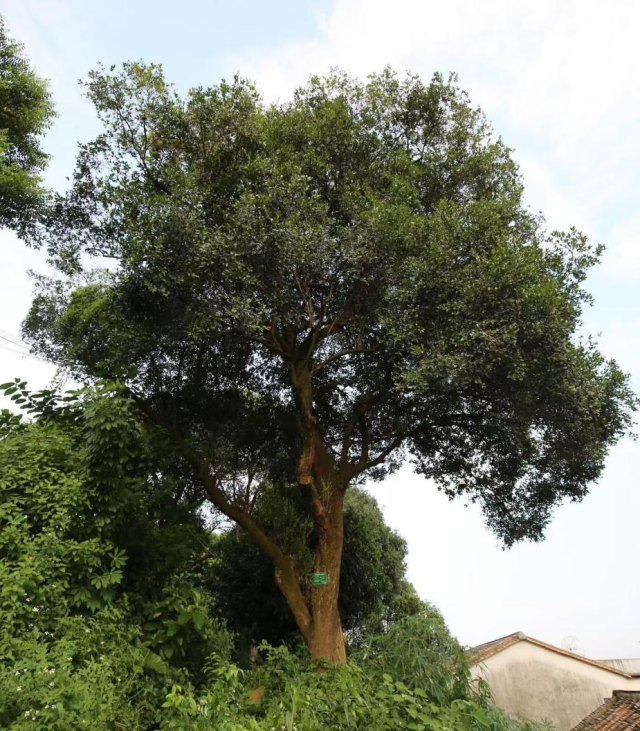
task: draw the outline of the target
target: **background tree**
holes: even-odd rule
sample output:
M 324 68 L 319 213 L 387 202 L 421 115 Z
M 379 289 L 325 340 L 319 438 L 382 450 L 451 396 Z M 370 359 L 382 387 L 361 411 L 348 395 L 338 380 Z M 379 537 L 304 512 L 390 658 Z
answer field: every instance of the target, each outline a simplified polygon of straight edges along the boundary
M 360 643 L 365 633 L 382 632 L 405 616 L 419 614 L 425 606 L 405 577 L 407 547 L 405 541 L 385 524 L 383 516 L 374 498 L 355 487 L 345 496 L 344 519 L 344 544 L 340 574 L 339 607 L 343 628 L 347 631 L 351 645 Z M 284 642 L 294 642 L 299 635 L 295 622 L 284 597 L 273 581 L 273 565 L 250 537 L 234 528 L 220 534 L 211 551 L 213 557 L 207 574 L 206 587 L 213 595 L 217 609 L 246 646 L 256 645 L 264 639 L 274 646 Z M 314 565 L 306 541 L 299 542 L 307 557 L 296 555 L 297 563 Z
M 522 204 L 522 183 L 511 155 L 453 80 L 398 79 L 390 70 L 361 83 L 341 73 L 313 79 L 288 102 L 265 108 L 251 85 L 239 79 L 208 89 L 194 89 L 183 101 L 164 80 L 159 67 L 128 63 L 121 73 L 92 73 L 87 90 L 104 124 L 103 135 L 81 148 L 72 190 L 57 202 L 33 243 L 45 245 L 69 283 L 45 282 L 24 328 L 37 350 L 88 378 L 103 370 L 123 378 L 142 415 L 163 427 L 215 508 L 246 531 L 273 563 L 275 579 L 309 648 L 318 656 L 343 662 L 345 650 L 338 605 L 343 545 L 343 503 L 348 488 L 366 478 L 383 479 L 407 459 L 450 496 L 465 495 L 482 506 L 489 526 L 508 545 L 523 538 L 540 539 L 556 503 L 581 499 L 601 472 L 607 450 L 627 428 L 635 403 L 621 370 L 576 334 L 583 306 L 589 299 L 581 284 L 599 255 L 578 232 L 551 233 Z M 292 483 L 280 506 L 311 526 L 306 538 L 313 565 L 298 564 L 289 540 L 255 512 L 261 495 Z M 83 270 L 93 256 L 113 264 L 101 274 Z M 327 573 L 326 586 L 313 585 L 313 572 Z
M 144 629 L 142 640 L 159 663 L 176 658 L 184 668 L 200 668 L 208 653 L 225 645 L 230 653 L 230 639 L 220 642 L 222 624 L 212 610 L 212 598 L 198 587 L 203 583 L 200 571 L 210 552 L 211 534 L 199 512 L 200 503 L 189 489 L 189 483 L 165 468 L 153 431 L 141 429 L 126 401 L 115 395 L 86 391 L 68 395 L 63 401 L 51 391 L 29 392 L 24 382 L 3 385 L 3 390 L 35 418 L 28 423 L 4 410 L 0 416 L 0 603 L 7 636 L 21 637 L 37 616 L 39 633 L 49 637 L 70 616 L 89 616 L 113 606 L 126 614 L 130 623 Z
M 47 82 L 36 75 L 25 56 L 23 47 L 8 36 L 3 17 L 0 15 L 0 226 L 7 226 L 22 231 L 29 224 L 42 201 L 43 192 L 40 185 L 40 174 L 49 158 L 40 147 L 39 137 L 51 123 L 54 115 Z

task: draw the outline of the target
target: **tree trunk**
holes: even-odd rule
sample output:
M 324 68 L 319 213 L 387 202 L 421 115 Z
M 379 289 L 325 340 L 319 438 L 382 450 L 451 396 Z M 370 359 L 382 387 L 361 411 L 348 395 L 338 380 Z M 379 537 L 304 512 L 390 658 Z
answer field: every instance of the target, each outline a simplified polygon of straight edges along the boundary
M 299 612 L 299 593 L 291 590 L 284 582 L 278 582 L 292 611 L 307 646 L 313 655 L 333 663 L 344 663 L 346 659 L 346 651 L 338 605 L 343 538 L 343 496 L 341 492 L 332 494 L 330 503 L 322 512 L 322 518 L 319 522 L 318 546 L 316 550 L 314 572 L 327 574 L 327 584 L 312 585 L 306 598 L 308 614 Z
M 307 645 L 310 651 L 315 657 L 324 659 L 331 663 L 342 664 L 346 662 L 346 649 L 339 615 L 336 608 L 336 612 L 330 611 L 327 612 L 327 617 L 318 617 L 314 622 L 312 626 L 312 633 L 307 641 Z
M 295 393 L 303 414 L 300 423 L 303 446 L 297 477 L 300 487 L 308 494 L 318 538 L 313 571 L 327 574 L 327 583 L 308 586 L 308 577 L 301 577 L 295 560 L 282 549 L 274 538 L 246 510 L 230 501 L 211 472 L 209 461 L 190 447 L 176 430 L 166 426 L 154 411 L 140 400 L 136 400 L 143 413 L 154 422 L 167 428 L 212 502 L 220 511 L 248 533 L 274 564 L 276 583 L 284 595 L 298 627 L 309 649 L 315 656 L 333 663 L 344 663 L 347 658 L 338 605 L 343 539 L 343 500 L 348 482 L 338 471 L 333 457 L 327 450 L 315 425 L 311 407 L 309 374 L 306 375 L 304 388 L 295 388 Z
M 327 584 L 312 584 L 304 597 L 308 610 L 306 614 L 299 609 L 301 591 L 288 591 L 283 581 L 279 583 L 309 650 L 317 657 L 333 663 L 344 663 L 347 658 L 338 605 L 343 539 L 343 502 L 346 484 L 339 473 L 334 458 L 325 446 L 313 412 L 312 383 L 311 370 L 308 363 L 291 365 L 291 378 L 294 397 L 298 408 L 298 429 L 303 442 L 297 470 L 297 482 L 309 497 L 310 509 L 316 528 L 318 541 L 315 555 L 314 572 L 326 574 Z
M 335 663 L 342 663 L 346 661 L 345 645 L 338 605 L 343 541 L 343 495 L 334 493 L 325 515 L 326 519 L 320 531 L 318 548 L 316 554 L 315 571 L 327 573 L 327 585 L 312 585 L 310 599 L 312 623 L 307 643 L 311 652 L 315 655 Z

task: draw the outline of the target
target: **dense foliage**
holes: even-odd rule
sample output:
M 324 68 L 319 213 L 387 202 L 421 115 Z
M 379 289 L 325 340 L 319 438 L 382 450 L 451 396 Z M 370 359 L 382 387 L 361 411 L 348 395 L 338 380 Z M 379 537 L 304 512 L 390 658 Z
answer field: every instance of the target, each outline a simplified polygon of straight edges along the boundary
M 98 440 L 107 454 L 110 443 L 117 443 L 118 453 L 137 462 L 140 453 L 127 451 L 132 423 L 112 399 L 84 404 L 80 421 L 71 413 L 26 425 L 5 414 L 0 452 L 2 543 L 0 553 L 3 623 L 0 633 L 0 713 L 3 727 L 61 729 L 222 729 L 271 728 L 276 724 L 291 728 L 400 728 L 411 719 L 452 720 L 462 728 L 474 727 L 482 709 L 464 695 L 464 667 L 447 660 L 462 658 L 437 615 L 421 618 L 404 636 L 416 638 L 416 624 L 423 628 L 418 655 L 431 646 L 423 682 L 416 687 L 416 667 L 395 666 L 397 681 L 384 675 L 385 663 L 399 654 L 410 656 L 391 633 L 370 643 L 361 654 L 367 673 L 353 663 L 343 670 L 318 675 L 313 665 L 282 648 L 262 650 L 262 662 L 247 672 L 229 663 L 229 644 L 220 628 L 214 633 L 218 642 L 212 643 L 208 617 L 193 610 L 194 593 L 187 600 L 166 578 L 161 596 L 137 611 L 136 587 L 145 577 L 132 575 L 124 582 L 128 555 L 111 542 L 114 535 L 127 535 L 136 485 L 126 484 L 127 465 L 115 478 L 108 495 L 99 495 L 87 464 L 82 442 Z M 177 661 L 168 650 L 170 638 L 182 640 L 191 624 L 199 643 L 208 641 L 208 653 L 193 664 L 194 648 L 182 649 Z M 47 395 L 36 401 L 36 408 L 52 404 Z M 140 521 L 145 510 L 136 510 L 134 520 Z M 33 399 L 18 387 L 19 398 Z M 168 536 L 153 536 L 167 546 Z M 167 627 L 160 639 L 156 627 Z M 125 488 L 114 495 L 115 484 Z M 145 612 L 154 621 L 144 622 Z M 138 525 L 139 540 L 145 538 Z M 122 592 L 128 582 L 129 594 Z
M 404 543 L 384 525 L 374 501 L 358 491 L 349 498 L 355 529 L 347 539 L 351 561 L 358 560 L 367 580 L 359 585 L 354 566 L 343 573 L 353 597 L 346 597 L 345 616 L 360 628 L 350 664 L 318 674 L 317 663 L 306 652 L 260 644 L 248 664 L 243 638 L 227 631 L 218 602 L 229 587 L 216 586 L 224 560 L 220 545 L 235 545 L 232 561 L 243 563 L 234 535 L 213 536 L 202 518 L 196 497 L 164 461 L 162 435 L 156 430 L 141 430 L 131 405 L 115 383 L 101 383 L 100 389 L 75 391 L 62 399 L 50 390 L 31 394 L 22 381 L 2 385 L 5 392 L 34 418 L 27 422 L 5 410 L 0 417 L 0 674 L 0 727 L 15 731 L 35 728 L 56 731 L 151 731 L 157 729 L 318 729 L 438 729 L 443 723 L 459 729 L 516 728 L 470 685 L 463 651 L 449 633 L 440 614 L 409 591 L 403 577 Z M 239 598 L 257 606 L 254 584 L 248 582 Z M 367 595 L 370 584 L 385 592 L 389 607 Z M 267 603 L 261 627 L 277 627 Z M 383 548 L 395 554 L 386 562 L 374 554 Z M 260 560 L 250 551 L 249 563 Z
M 54 115 L 47 83 L 37 76 L 24 55 L 23 47 L 10 38 L 5 27 L 4 19 L 0 15 L 0 226 L 9 226 L 22 231 L 33 223 L 33 217 L 42 202 L 43 193 L 40 184 L 40 173 L 44 168 L 48 158 L 40 146 L 39 137 L 49 126 Z
M 0 425 L 0 637 L 0 726 L 15 731 L 38 728 L 50 731 L 151 731 L 157 729 L 217 731 L 355 729 L 374 731 L 438 729 L 515 731 L 521 727 L 494 708 L 487 696 L 471 687 L 463 650 L 450 635 L 439 612 L 424 604 L 414 615 L 384 626 L 385 632 L 366 635 L 348 664 L 317 673 L 317 662 L 305 652 L 261 644 L 250 667 L 234 664 L 234 638 L 215 617 L 217 608 L 197 586 L 202 577 L 195 547 L 207 535 L 183 495 L 183 502 L 155 487 L 156 503 L 141 495 L 149 486 L 153 450 L 124 404 L 112 393 L 81 392 L 60 403 L 50 391 L 31 395 L 19 381 L 5 390 L 38 417 L 29 424 L 4 411 Z

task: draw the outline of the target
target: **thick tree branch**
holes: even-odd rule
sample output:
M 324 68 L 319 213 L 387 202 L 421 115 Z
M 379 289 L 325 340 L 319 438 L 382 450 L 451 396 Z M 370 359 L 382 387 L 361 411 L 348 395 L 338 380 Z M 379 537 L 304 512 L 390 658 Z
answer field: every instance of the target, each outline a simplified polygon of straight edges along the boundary
M 140 411 L 155 424 L 165 429 L 193 470 L 208 496 L 217 509 L 244 529 L 256 542 L 261 549 L 271 560 L 275 569 L 277 582 L 285 595 L 290 605 L 302 632 L 310 626 L 312 620 L 303 594 L 300 588 L 298 570 L 292 557 L 285 553 L 256 520 L 244 509 L 230 502 L 224 492 L 219 486 L 217 478 L 212 474 L 209 461 L 190 447 L 176 429 L 165 424 L 159 416 L 143 399 L 131 394 Z
M 344 329 L 352 320 L 356 310 L 355 304 L 348 304 L 343 307 L 341 312 L 335 317 L 331 323 L 318 329 L 319 339 L 324 339 L 337 332 Z
M 402 434 L 393 439 L 390 444 L 375 457 L 367 461 L 367 462 L 356 474 L 360 474 L 366 470 L 381 464 L 392 452 L 399 448 L 409 435 L 407 434 Z

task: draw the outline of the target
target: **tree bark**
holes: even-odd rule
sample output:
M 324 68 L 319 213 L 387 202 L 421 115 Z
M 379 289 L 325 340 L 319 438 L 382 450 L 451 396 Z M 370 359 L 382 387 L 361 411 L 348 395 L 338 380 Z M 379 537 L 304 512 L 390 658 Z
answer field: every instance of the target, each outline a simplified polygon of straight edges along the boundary
M 312 619 L 309 638 L 307 642 L 310 650 L 314 655 L 335 663 L 342 663 L 346 661 L 346 651 L 338 605 L 343 538 L 343 514 L 342 493 L 334 496 L 326 517 L 325 525 L 319 536 L 319 544 L 316 554 L 315 571 L 327 573 L 327 585 L 311 586 L 310 611 Z
M 332 500 L 323 513 L 316 552 L 314 571 L 327 574 L 327 585 L 311 585 L 306 596 L 306 605 L 303 611 L 300 605 L 300 592 L 298 586 L 287 585 L 276 573 L 276 580 L 285 597 L 307 646 L 313 655 L 332 663 L 344 663 L 346 659 L 346 651 L 338 605 L 343 538 L 343 497 L 341 493 L 335 493 Z
M 298 411 L 298 427 L 302 443 L 297 472 L 298 484 L 308 497 L 317 535 L 317 546 L 315 554 L 314 572 L 327 574 L 327 583 L 323 585 L 311 584 L 306 593 L 309 620 L 304 628 L 299 621 L 294 606 L 296 602 L 296 591 L 289 593 L 283 584 L 279 583 L 309 650 L 317 657 L 333 663 L 345 663 L 346 651 L 338 605 L 343 539 L 343 503 L 346 484 L 340 474 L 334 457 L 326 447 L 313 412 L 313 396 L 311 368 L 308 362 L 290 366 L 292 388 Z

